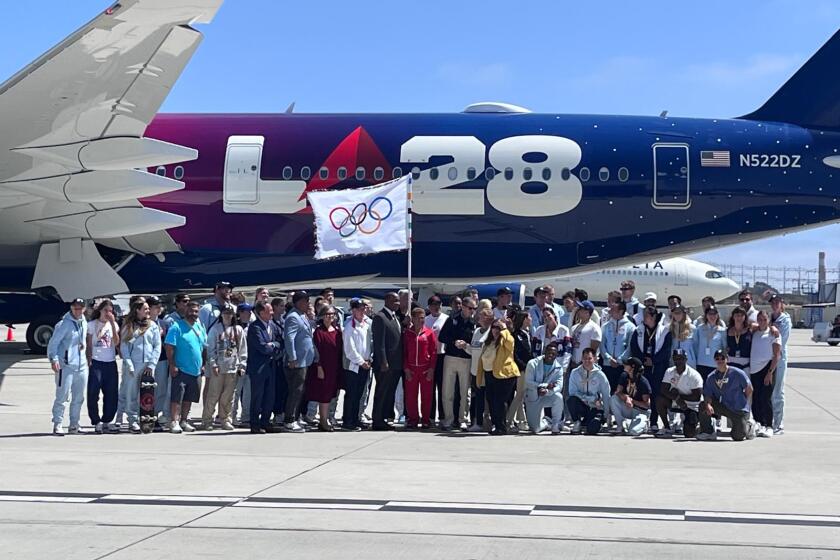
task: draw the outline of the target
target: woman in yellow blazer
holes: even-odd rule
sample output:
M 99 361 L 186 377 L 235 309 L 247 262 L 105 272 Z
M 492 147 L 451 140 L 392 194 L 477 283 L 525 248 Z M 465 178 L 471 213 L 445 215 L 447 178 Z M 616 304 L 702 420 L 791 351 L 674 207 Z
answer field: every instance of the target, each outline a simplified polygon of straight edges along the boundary
M 507 435 L 506 410 L 506 403 L 511 399 L 520 372 L 514 360 L 514 338 L 502 321 L 496 321 L 491 327 L 490 332 L 486 339 L 481 353 L 477 376 L 477 385 L 486 385 L 486 396 L 489 406 L 492 424 L 491 435 Z

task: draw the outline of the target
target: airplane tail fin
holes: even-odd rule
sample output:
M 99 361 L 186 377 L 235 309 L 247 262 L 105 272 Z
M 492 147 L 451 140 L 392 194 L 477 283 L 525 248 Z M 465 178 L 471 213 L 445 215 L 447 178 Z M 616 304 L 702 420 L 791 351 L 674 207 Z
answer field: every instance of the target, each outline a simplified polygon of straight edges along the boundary
M 839 30 L 758 110 L 738 118 L 744 119 L 790 123 L 809 128 L 840 128 L 840 77 L 837 72 L 840 65 L 840 31 Z

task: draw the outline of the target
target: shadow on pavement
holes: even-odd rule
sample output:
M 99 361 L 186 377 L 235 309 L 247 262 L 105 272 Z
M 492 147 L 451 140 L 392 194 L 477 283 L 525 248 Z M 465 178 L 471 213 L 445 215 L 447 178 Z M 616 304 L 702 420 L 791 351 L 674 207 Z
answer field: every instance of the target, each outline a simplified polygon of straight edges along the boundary
M 816 370 L 829 370 L 840 371 L 840 363 L 836 362 L 791 362 L 787 364 L 789 368 L 807 369 Z

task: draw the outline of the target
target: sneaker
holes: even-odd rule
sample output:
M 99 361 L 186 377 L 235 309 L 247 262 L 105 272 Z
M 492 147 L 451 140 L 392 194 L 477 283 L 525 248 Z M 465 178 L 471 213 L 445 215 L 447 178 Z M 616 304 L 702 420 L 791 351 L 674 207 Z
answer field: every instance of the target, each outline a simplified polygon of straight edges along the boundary
M 554 435 L 560 434 L 562 431 L 562 426 L 560 425 L 553 425 L 551 429 L 551 434 Z
M 129 429 L 131 433 L 140 433 L 141 429 L 139 423 L 137 422 L 132 422 L 130 425 Z
M 520 429 L 518 425 L 514 424 L 508 428 L 508 432 L 506 433 L 515 434 L 516 434 L 520 432 Z
M 459 427 L 461 431 L 467 431 L 469 428 L 468 424 L 465 422 L 461 422 L 463 423 L 460 423 Z
M 196 428 L 186 421 L 181 421 L 180 423 L 180 427 L 183 432 L 187 432 L 187 433 L 196 431 Z
M 470 432 L 480 432 L 484 431 L 482 427 L 483 426 L 481 426 L 477 424 L 474 424 L 468 428 L 467 431 Z
M 759 425 L 756 427 L 755 434 L 756 436 L 765 438 L 772 437 L 772 429 L 768 428 Z
M 284 431 L 295 433 L 301 433 L 305 432 L 305 428 L 304 428 L 297 422 L 291 422 L 293 423 L 288 423 L 284 425 Z
M 625 434 L 625 432 L 622 426 L 616 426 L 609 430 L 611 434 L 620 436 Z
M 358 426 L 349 427 L 342 426 L 339 430 L 346 432 L 358 432 L 362 431 L 362 428 Z
M 101 421 L 95 425 L 94 430 L 96 434 L 102 434 L 104 431 L 104 425 Z
M 304 415 L 302 419 L 304 423 L 308 424 L 306 425 L 314 426 L 318 425 L 319 421 L 315 418 L 311 417 L 307 415 Z
M 701 432 L 697 434 L 696 439 L 700 441 L 716 441 L 718 435 L 714 432 L 710 433 Z
M 107 432 L 112 434 L 119 433 L 120 431 L 120 427 L 117 423 L 112 422 L 107 425 Z
M 751 440 L 755 438 L 757 434 L 761 431 L 761 426 L 756 424 L 755 422 L 749 422 L 746 437 L 747 440 Z
M 655 435 L 656 438 L 667 439 L 673 438 L 674 432 L 672 429 L 666 429 L 664 428 L 660 430 Z
M 200 426 L 199 429 L 206 431 L 213 431 L 214 427 L 212 423 L 213 422 L 207 423 L 203 422 Z
M 571 431 L 572 434 L 580 434 L 581 430 L 581 422 L 576 420 L 572 426 Z
M 234 430 L 234 427 L 232 423 L 228 421 L 222 422 L 221 429 L 225 431 L 230 431 Z
M 63 436 L 66 434 L 65 430 L 61 424 L 62 423 L 54 423 L 53 432 L 53 434 L 59 436 Z
M 783 435 L 784 435 L 784 428 L 782 427 L 777 427 L 772 430 L 774 435 L 778 436 Z
M 74 434 L 72 435 L 80 434 L 81 430 L 79 425 L 70 425 L 68 431 L 69 434 Z
M 178 434 L 182 433 L 182 431 L 181 427 L 178 422 L 172 421 L 171 423 L 170 421 L 170 426 L 169 431 L 174 434 Z

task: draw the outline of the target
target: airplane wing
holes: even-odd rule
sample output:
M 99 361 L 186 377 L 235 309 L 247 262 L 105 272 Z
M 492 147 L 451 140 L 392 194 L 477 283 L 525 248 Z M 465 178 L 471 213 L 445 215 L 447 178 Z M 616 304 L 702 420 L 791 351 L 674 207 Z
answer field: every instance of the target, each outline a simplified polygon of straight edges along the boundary
M 223 0 L 121 0 L 0 85 L 0 233 L 20 244 L 41 245 L 40 267 L 46 244 L 61 242 L 66 255 L 52 251 L 61 260 L 91 253 L 82 242 L 90 241 L 141 254 L 180 250 L 166 230 L 186 223 L 183 217 L 142 206 L 138 199 L 184 188 L 182 182 L 145 172 L 145 168 L 196 159 L 197 151 L 142 136 L 202 39 L 202 35 L 190 26 L 211 21 Z M 36 275 L 40 282 L 58 280 L 45 270 Z M 71 288 L 50 283 L 61 293 Z M 115 289 L 122 282 L 115 273 Z

